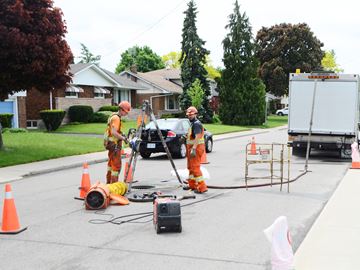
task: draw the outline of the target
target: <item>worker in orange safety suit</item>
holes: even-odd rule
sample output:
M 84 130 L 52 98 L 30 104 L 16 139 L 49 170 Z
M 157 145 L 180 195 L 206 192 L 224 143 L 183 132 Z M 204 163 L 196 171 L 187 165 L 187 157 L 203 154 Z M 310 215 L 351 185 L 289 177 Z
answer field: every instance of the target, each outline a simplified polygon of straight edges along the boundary
M 197 193 L 203 193 L 207 191 L 207 186 L 204 180 L 202 173 L 200 169 L 201 161 L 201 157 L 204 153 L 205 149 L 204 133 L 204 129 L 201 122 L 196 118 L 198 112 L 195 107 L 192 106 L 187 109 L 186 114 L 190 121 L 191 125 L 188 131 L 186 142 L 186 146 L 187 150 L 186 154 L 187 158 L 187 167 L 189 171 L 189 177 L 188 182 L 189 188 L 193 190 Z
M 109 117 L 106 130 L 104 136 L 104 145 L 108 152 L 108 162 L 106 178 L 107 184 L 118 182 L 118 177 L 122 166 L 121 157 L 122 142 L 128 143 L 128 138 L 121 132 L 122 124 L 121 117 L 126 116 L 131 109 L 131 104 L 127 101 L 123 101 L 118 104 L 119 108 L 118 112 L 113 114 Z

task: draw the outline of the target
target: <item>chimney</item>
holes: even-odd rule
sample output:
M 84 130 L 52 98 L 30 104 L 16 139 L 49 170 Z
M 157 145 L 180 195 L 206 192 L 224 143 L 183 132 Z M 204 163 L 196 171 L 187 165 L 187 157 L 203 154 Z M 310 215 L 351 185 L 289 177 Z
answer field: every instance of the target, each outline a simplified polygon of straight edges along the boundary
M 138 65 L 134 64 L 130 66 L 130 71 L 133 73 L 137 73 L 137 66 Z

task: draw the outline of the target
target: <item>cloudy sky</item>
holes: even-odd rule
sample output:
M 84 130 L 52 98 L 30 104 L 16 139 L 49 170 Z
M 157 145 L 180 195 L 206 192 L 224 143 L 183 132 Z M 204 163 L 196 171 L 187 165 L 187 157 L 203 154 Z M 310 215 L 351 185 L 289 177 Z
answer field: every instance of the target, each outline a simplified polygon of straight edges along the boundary
M 113 72 L 120 59 L 120 54 L 130 47 L 137 45 L 142 46 L 147 45 L 160 56 L 173 51 L 180 51 L 181 36 L 184 17 L 183 13 L 187 8 L 187 0 L 88 0 L 55 0 L 53 5 L 62 9 L 68 30 L 66 39 L 73 52 L 74 56 L 80 56 L 80 43 L 85 44 L 93 54 L 102 56 L 100 65 Z M 239 0 L 241 12 L 246 12 L 252 26 L 254 36 L 262 26 L 269 27 L 283 22 L 296 24 L 305 22 L 309 25 L 315 36 L 323 42 L 325 50 L 334 49 L 336 56 L 337 62 L 346 73 L 360 73 L 360 1 L 355 0 L 331 1 L 318 1 L 310 0 L 296 1 L 274 0 L 270 1 L 248 0 Z M 210 57 L 214 66 L 223 66 L 222 61 L 223 50 L 222 42 L 227 32 L 224 27 L 228 22 L 228 15 L 233 12 L 234 0 L 195 0 L 198 12 L 197 19 L 198 34 L 206 42 L 205 47 L 211 52 Z

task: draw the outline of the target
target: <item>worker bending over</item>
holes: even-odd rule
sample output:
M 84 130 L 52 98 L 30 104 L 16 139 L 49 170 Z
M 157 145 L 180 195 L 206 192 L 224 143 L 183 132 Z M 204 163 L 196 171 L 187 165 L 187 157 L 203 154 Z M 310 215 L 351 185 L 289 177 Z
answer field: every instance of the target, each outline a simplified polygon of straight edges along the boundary
M 192 106 L 187 109 L 186 114 L 190 121 L 191 125 L 188 131 L 187 138 L 187 143 L 186 147 L 187 149 L 186 153 L 187 157 L 187 167 L 189 171 L 189 177 L 188 182 L 189 188 L 193 190 L 198 193 L 203 193 L 207 191 L 207 186 L 205 182 L 200 169 L 201 161 L 201 157 L 204 153 L 205 149 L 204 133 L 204 129 L 202 124 L 197 118 L 198 110 Z
M 104 145 L 108 152 L 108 161 L 106 178 L 107 184 L 118 182 L 118 177 L 122 166 L 121 159 L 121 154 L 122 142 L 128 143 L 128 138 L 121 132 L 122 124 L 121 117 L 125 116 L 130 112 L 131 106 L 128 101 L 123 101 L 118 104 L 119 108 L 118 112 L 113 114 L 109 117 L 106 130 L 104 136 Z

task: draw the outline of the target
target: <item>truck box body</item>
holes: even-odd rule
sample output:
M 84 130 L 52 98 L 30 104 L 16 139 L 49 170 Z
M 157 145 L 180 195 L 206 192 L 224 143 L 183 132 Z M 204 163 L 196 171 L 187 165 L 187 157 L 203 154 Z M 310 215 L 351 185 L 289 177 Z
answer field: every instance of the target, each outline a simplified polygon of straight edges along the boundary
M 293 147 L 303 148 L 306 147 L 309 132 L 313 101 L 314 99 L 313 118 L 311 136 L 311 148 L 330 149 L 350 149 L 351 144 L 358 136 L 359 110 L 359 76 L 355 74 L 324 74 L 302 73 L 297 74 L 291 73 L 289 83 L 289 108 L 288 133 L 293 141 Z M 316 93 L 314 98 L 315 80 L 316 82 Z

